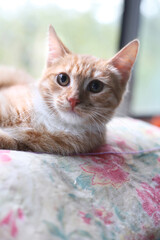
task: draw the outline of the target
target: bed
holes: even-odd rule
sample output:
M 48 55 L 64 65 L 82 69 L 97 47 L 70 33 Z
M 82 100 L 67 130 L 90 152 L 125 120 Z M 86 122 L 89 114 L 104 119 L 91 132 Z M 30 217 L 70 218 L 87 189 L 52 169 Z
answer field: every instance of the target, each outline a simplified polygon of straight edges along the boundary
M 115 118 L 109 123 L 107 132 L 108 140 L 107 144 L 96 150 L 92 154 L 88 154 L 72 156 L 64 156 L 5 150 L 0 150 L 0 240 L 112 240 L 160 240 L 160 128 L 151 125 L 140 121 L 129 118 Z

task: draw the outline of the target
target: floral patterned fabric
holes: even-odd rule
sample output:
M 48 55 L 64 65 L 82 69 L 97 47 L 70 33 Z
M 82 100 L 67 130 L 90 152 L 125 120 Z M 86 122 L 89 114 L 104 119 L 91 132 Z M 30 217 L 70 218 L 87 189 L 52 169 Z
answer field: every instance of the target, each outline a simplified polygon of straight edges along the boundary
M 143 122 L 127 118 L 116 118 L 109 123 L 107 132 L 108 140 L 108 144 L 97 150 L 95 155 L 71 156 L 64 157 L 55 155 L 43 154 L 27 153 L 15 151 L 0 151 L 0 240 L 97 240 L 160 240 L 160 151 L 147 152 L 147 150 L 160 147 L 160 129 Z M 104 154 L 99 154 L 102 152 L 111 152 Z

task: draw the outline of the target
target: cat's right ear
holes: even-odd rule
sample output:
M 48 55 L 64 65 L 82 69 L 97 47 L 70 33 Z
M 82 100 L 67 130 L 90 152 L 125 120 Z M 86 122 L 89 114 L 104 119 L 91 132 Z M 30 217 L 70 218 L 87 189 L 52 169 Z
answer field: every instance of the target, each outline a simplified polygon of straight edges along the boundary
M 66 54 L 69 54 L 70 52 L 64 45 L 57 35 L 52 25 L 49 26 L 48 39 L 48 44 L 47 61 L 47 67 L 50 67 L 56 59 L 62 57 Z

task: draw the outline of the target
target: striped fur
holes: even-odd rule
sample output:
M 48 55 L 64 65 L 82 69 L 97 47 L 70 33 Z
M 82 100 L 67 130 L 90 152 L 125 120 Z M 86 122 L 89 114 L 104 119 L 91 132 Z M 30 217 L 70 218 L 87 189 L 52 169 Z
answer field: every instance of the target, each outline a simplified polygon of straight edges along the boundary
M 11 73 L 8 68 L 0 68 L 0 147 L 4 149 L 10 149 L 39 152 L 56 153 L 64 155 L 90 151 L 106 142 L 105 127 L 106 123 L 111 119 L 116 108 L 119 104 L 122 98 L 133 65 L 135 61 L 138 49 L 138 40 L 132 42 L 123 49 L 116 55 L 108 61 L 91 56 L 73 54 L 68 50 L 57 36 L 51 25 L 49 31 L 48 55 L 45 70 L 41 79 L 37 82 L 32 81 L 32 79 L 25 74 L 15 70 Z M 104 85 L 103 91 L 96 94 L 88 91 L 87 87 L 90 82 L 95 79 L 101 81 Z M 70 79 L 70 84 L 65 87 L 60 86 L 57 81 L 57 75 L 61 73 L 66 73 Z M 73 110 L 69 98 L 78 99 L 78 103 Z

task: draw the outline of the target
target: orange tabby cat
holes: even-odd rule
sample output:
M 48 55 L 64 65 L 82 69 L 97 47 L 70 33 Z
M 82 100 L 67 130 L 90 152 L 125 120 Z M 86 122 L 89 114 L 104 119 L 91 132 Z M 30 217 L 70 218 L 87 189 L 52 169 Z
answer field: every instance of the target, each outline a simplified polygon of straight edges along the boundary
M 49 27 L 49 47 L 46 67 L 43 75 L 38 83 L 27 81 L 27 77 L 20 74 L 16 76 L 17 72 L 10 74 L 4 74 L 4 69 L 0 69 L 0 148 L 5 149 L 9 149 L 51 153 L 70 154 L 75 153 L 88 152 L 105 143 L 106 139 L 105 132 L 105 125 L 111 118 L 116 108 L 119 104 L 121 100 L 134 63 L 137 55 L 139 42 L 135 40 L 130 43 L 126 46 L 111 59 L 108 61 L 91 56 L 73 54 L 67 49 L 58 37 L 52 26 Z

